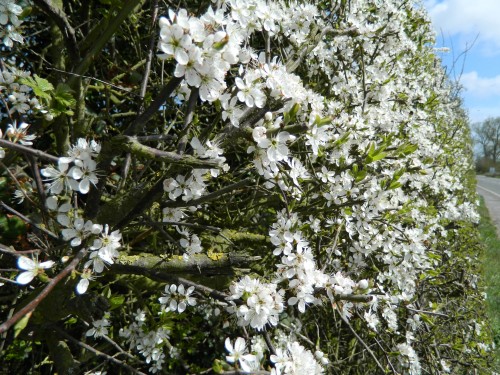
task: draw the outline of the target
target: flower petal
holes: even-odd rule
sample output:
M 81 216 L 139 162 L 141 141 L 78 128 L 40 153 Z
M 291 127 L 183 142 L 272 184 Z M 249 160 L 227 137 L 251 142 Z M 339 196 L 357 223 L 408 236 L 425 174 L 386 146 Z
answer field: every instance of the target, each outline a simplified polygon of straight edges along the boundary
M 35 273 L 31 271 L 27 271 L 18 275 L 16 279 L 16 282 L 19 284 L 25 285 L 31 282 L 35 276 Z
M 77 285 L 76 290 L 78 294 L 84 294 L 87 290 L 89 285 L 89 281 L 88 279 L 84 279 L 82 278 Z
M 18 258 L 18 266 L 20 269 L 27 270 L 32 270 L 37 268 L 37 263 L 33 260 L 24 256 L 22 256 Z

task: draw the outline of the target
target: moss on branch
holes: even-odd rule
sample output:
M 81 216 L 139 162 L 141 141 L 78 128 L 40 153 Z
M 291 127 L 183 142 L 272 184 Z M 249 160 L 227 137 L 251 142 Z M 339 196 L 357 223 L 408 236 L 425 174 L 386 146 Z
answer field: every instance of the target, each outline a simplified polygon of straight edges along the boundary
M 208 159 L 200 159 L 190 155 L 182 155 L 177 153 L 159 150 L 142 144 L 138 140 L 133 137 L 122 135 L 113 138 L 112 141 L 113 148 L 129 152 L 137 156 L 149 159 L 157 159 L 168 163 L 195 168 L 215 168 L 220 166 L 220 162 L 218 160 Z
M 244 254 L 230 253 L 211 253 L 207 254 L 196 254 L 191 256 L 187 261 L 181 256 L 176 256 L 168 257 L 149 254 L 127 255 L 123 254 L 119 257 L 116 263 L 111 267 L 111 271 L 120 274 L 129 274 L 142 275 L 157 279 L 163 280 L 172 274 L 179 275 L 189 274 L 209 276 L 218 275 L 234 275 L 234 268 L 249 268 L 252 263 L 261 259 L 259 256 L 249 256 Z

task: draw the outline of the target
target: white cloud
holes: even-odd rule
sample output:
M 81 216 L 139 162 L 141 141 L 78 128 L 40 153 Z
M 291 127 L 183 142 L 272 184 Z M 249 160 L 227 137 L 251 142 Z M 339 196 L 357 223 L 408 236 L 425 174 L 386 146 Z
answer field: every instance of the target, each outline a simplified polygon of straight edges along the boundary
M 461 77 L 460 81 L 466 89 L 468 94 L 476 97 L 483 98 L 495 96 L 500 96 L 500 74 L 494 77 L 488 78 L 482 77 L 475 71 L 471 71 L 473 72 L 464 73 Z
M 468 38 L 469 42 L 473 41 L 475 36 L 479 34 L 479 43 L 493 43 L 496 50 L 489 53 L 500 53 L 500 0 L 427 0 L 424 2 L 438 34 L 443 31 L 445 37 L 459 35 Z

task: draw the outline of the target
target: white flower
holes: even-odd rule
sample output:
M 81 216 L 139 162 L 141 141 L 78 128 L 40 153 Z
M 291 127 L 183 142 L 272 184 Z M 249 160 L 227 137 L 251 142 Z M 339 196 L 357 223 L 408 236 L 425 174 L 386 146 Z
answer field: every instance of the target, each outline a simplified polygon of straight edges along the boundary
M 108 334 L 108 328 L 106 328 L 110 326 L 110 323 L 107 318 L 110 316 L 106 315 L 103 318 L 92 322 L 93 327 L 86 332 L 86 336 L 92 336 L 96 338 L 104 336 Z
M 238 100 L 245 103 L 249 107 L 255 106 L 261 108 L 264 106 L 266 97 L 260 88 L 256 85 L 252 84 L 247 84 L 242 78 L 238 77 L 235 79 L 235 83 L 239 90 L 237 94 Z
M 180 239 L 180 245 L 184 248 L 186 252 L 182 255 L 185 261 L 189 260 L 189 257 L 195 254 L 199 253 L 203 250 L 201 245 L 201 241 L 197 235 L 195 234 L 191 234 L 187 231 L 180 232 L 187 237 L 185 238 Z
M 246 343 L 243 337 L 239 337 L 235 340 L 234 347 L 228 336 L 225 341 L 225 347 L 230 355 L 226 356 L 226 361 L 230 363 L 238 362 L 243 372 L 251 373 L 254 368 L 254 363 L 257 362 L 257 358 L 255 355 L 247 353 Z
M 19 26 L 21 23 L 17 16 L 22 13 L 22 7 L 16 4 L 15 5 L 15 1 L 9 0 L 4 0 L 0 2 L 0 24 L 6 26 L 9 22 L 15 26 Z
M 37 137 L 34 135 L 28 135 L 27 131 L 28 131 L 30 125 L 26 123 L 22 122 L 17 127 L 17 122 L 15 121 L 9 125 L 6 131 L 6 134 L 10 139 L 14 143 L 18 142 L 24 145 L 29 146 L 33 144 L 32 141 Z
M 18 275 L 16 279 L 16 282 L 23 285 L 30 283 L 38 274 L 42 273 L 44 269 L 48 269 L 52 267 L 55 263 L 54 261 L 47 261 L 40 263 L 37 260 L 28 258 L 24 256 L 18 257 L 18 267 L 25 271 Z
M 41 174 L 46 177 L 46 181 L 49 181 L 48 190 L 51 194 L 58 195 L 64 190 L 78 190 L 78 182 L 71 178 L 68 174 L 68 164 L 60 161 L 59 160 L 57 169 L 52 166 L 48 166 L 48 167 L 40 170 Z
M 83 138 L 79 138 L 75 144 L 71 146 L 68 152 L 68 156 L 59 158 L 60 161 L 64 163 L 69 164 L 72 162 L 79 161 L 83 162 L 88 160 L 95 159 L 98 155 L 101 149 L 101 145 L 92 139 L 90 142 Z
M 83 218 L 76 217 L 70 227 L 66 228 L 61 231 L 64 241 L 70 241 L 70 245 L 73 247 L 79 246 L 86 237 L 91 234 L 99 234 L 102 230 L 102 226 L 98 224 L 93 224 L 89 219 L 85 222 Z
M 191 37 L 185 34 L 183 28 L 177 24 L 171 25 L 165 18 L 161 18 L 159 23 L 165 27 L 161 28 L 159 45 L 159 49 L 165 52 L 165 56 L 160 56 L 160 58 L 165 57 L 173 56 L 178 63 L 185 66 L 189 61 L 189 57 L 186 49 L 191 46 L 192 42 Z
M 90 269 L 87 268 L 86 267 L 81 275 L 81 278 L 76 287 L 76 290 L 78 294 L 84 294 L 87 290 L 91 280 L 95 279 L 94 278 Z
M 93 160 L 89 159 L 85 159 L 81 161 L 77 161 L 77 165 L 73 166 L 67 174 L 75 180 L 79 180 L 76 190 L 83 194 L 87 194 L 90 189 L 90 182 L 95 186 L 98 182 L 97 176 L 95 172 L 97 163 Z
M 178 311 L 178 313 L 184 312 L 188 305 L 191 306 L 196 306 L 196 299 L 191 296 L 195 288 L 192 286 L 187 289 L 186 290 L 183 284 L 178 285 L 173 284 L 171 285 L 165 285 L 165 292 L 164 296 L 159 298 L 160 304 L 165 305 L 162 310 L 167 312 L 170 311 Z
M 270 359 L 275 365 L 274 374 L 278 375 L 285 374 L 293 375 L 306 374 L 314 375 L 323 373 L 323 369 L 311 352 L 295 341 L 287 344 L 286 350 L 280 348 L 276 348 L 276 355 L 271 355 Z M 324 363 L 329 361 L 324 357 L 323 353 L 318 352 L 322 354 L 316 356 Z
M 184 64 L 177 64 L 174 74 L 177 77 L 184 77 L 184 78 L 189 86 L 199 87 L 201 83 L 201 78 L 198 70 L 199 70 L 203 61 L 200 48 L 192 45 L 187 49 L 188 59 Z
M 103 272 L 105 265 L 104 261 L 102 259 L 99 255 L 98 251 L 94 251 L 90 253 L 89 257 L 89 261 L 86 262 L 84 266 L 85 267 L 87 268 L 91 266 L 93 267 L 94 272 L 99 273 Z
M 114 231 L 111 233 L 109 233 L 109 226 L 106 224 L 102 233 L 101 234 L 100 238 L 95 239 L 93 244 L 90 248 L 90 250 L 98 251 L 99 257 L 104 261 L 109 264 L 114 264 L 114 258 L 119 256 L 118 250 L 121 246 L 120 242 L 122 237 L 119 230 Z
M 284 290 L 277 290 L 277 285 L 273 283 L 263 284 L 257 279 L 253 279 L 246 275 L 244 278 L 230 286 L 231 296 L 232 299 L 245 298 L 245 303 L 231 310 L 236 314 L 238 320 L 238 324 L 242 326 L 248 325 L 258 330 L 262 330 L 266 324 L 277 325 L 279 320 L 278 317 L 284 308 L 283 298 Z

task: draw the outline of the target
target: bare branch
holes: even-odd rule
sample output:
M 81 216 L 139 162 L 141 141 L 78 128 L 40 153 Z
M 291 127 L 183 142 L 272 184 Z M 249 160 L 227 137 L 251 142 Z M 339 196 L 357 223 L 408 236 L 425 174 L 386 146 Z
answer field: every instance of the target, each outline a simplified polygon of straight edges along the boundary
M 16 143 L 11 142 L 7 140 L 0 138 L 0 146 L 5 147 L 12 150 L 36 156 L 42 159 L 47 160 L 54 163 L 58 162 L 59 158 L 39 150 Z
M 76 37 L 75 31 L 69 22 L 67 17 L 63 10 L 53 4 L 51 0 L 34 0 L 35 5 L 36 5 L 54 21 L 62 32 L 66 45 L 70 53 L 69 54 L 73 59 L 77 59 L 80 55 L 78 44 Z
M 87 249 L 80 249 L 73 259 L 60 273 L 50 280 L 43 290 L 32 300 L 26 305 L 15 313 L 12 317 L 5 322 L 0 325 L 0 334 L 6 331 L 13 325 L 23 317 L 27 314 L 33 311 L 48 295 L 55 287 L 58 283 L 62 281 L 65 277 L 73 271 L 78 264 L 84 257 L 87 253 Z
M 135 155 L 149 159 L 157 159 L 164 162 L 195 168 L 215 168 L 220 166 L 220 161 L 212 159 L 200 159 L 190 155 L 181 155 L 176 153 L 160 150 L 146 146 L 138 142 L 136 138 L 124 135 L 114 137 L 111 141 L 113 147 L 118 149 L 125 150 Z
M 184 78 L 180 77 L 172 77 L 170 81 L 163 88 L 155 99 L 146 110 L 131 123 L 124 133 L 126 135 L 134 135 L 141 131 L 150 118 L 158 111 L 165 102 L 171 95 Z
M 17 216 L 24 221 L 29 224 L 33 226 L 44 233 L 57 240 L 59 238 L 57 235 L 50 231 L 33 222 L 33 221 L 25 216 L 6 204 L 2 201 L 0 201 L 0 206 L 5 210 Z
M 115 265 L 111 266 L 111 271 L 121 274 L 141 274 L 146 275 L 150 271 L 154 271 L 154 278 L 160 278 L 167 277 L 173 274 L 188 274 L 203 275 L 207 276 L 212 275 L 230 275 L 234 274 L 234 267 L 239 268 L 244 268 L 249 267 L 252 263 L 261 259 L 261 256 L 250 256 L 246 254 L 230 253 L 215 253 L 210 255 L 200 254 L 191 255 L 188 260 L 184 260 L 182 256 L 162 257 L 149 254 L 131 255 L 121 255 Z
M 129 372 L 142 375 L 146 375 L 146 374 L 130 366 L 124 362 L 117 359 L 88 345 L 66 333 L 65 331 L 58 327 L 54 325 L 50 326 L 59 334 L 63 337 L 83 348 L 91 352 L 100 357 L 102 357 L 109 361 L 119 365 L 127 369 Z

